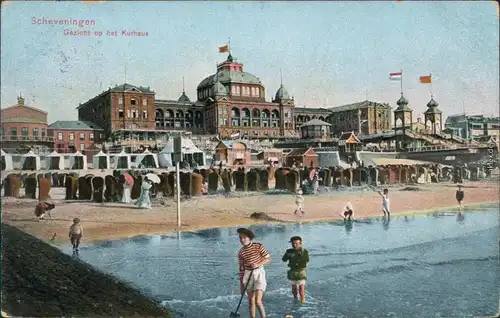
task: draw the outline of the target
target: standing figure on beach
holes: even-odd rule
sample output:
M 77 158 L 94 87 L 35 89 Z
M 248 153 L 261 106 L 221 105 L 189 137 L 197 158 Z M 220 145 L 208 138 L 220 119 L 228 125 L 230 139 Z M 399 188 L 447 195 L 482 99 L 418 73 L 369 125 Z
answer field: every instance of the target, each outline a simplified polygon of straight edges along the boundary
M 238 253 L 240 289 L 242 295 L 246 292 L 248 297 L 250 316 L 252 318 L 256 318 L 256 309 L 258 309 L 261 318 L 267 317 L 262 300 L 267 286 L 265 271 L 263 266 L 271 261 L 270 255 L 263 245 L 259 243 L 253 242 L 254 236 L 253 232 L 244 228 L 240 228 L 237 230 L 240 242 L 243 246 Z
M 152 207 L 151 203 L 150 190 L 152 186 L 152 185 L 148 178 L 146 176 L 141 186 L 141 193 L 139 198 L 137 202 L 136 203 L 136 207 L 142 209 L 151 209 Z
M 300 188 L 297 192 L 295 199 L 296 206 L 295 215 L 301 215 L 305 214 L 305 211 L 303 210 L 304 206 L 304 203 L 303 192 Z
M 133 184 L 129 183 L 127 180 L 127 178 L 124 178 L 123 181 L 123 190 L 122 194 L 121 203 L 125 203 L 127 204 L 132 202 L 131 199 L 131 191 Z
M 384 218 L 385 217 L 387 213 L 387 216 L 390 217 L 390 200 L 388 194 L 388 190 L 387 188 L 382 191 L 384 192 L 378 191 L 379 195 L 381 195 L 382 199 L 382 210 L 384 214 Z
M 53 218 L 50 213 L 51 210 L 55 208 L 55 204 L 53 204 L 46 202 L 39 202 L 35 208 L 34 213 L 37 218 L 38 216 L 38 220 L 39 222 L 43 220 L 44 220 L 45 213 L 46 215 L 47 213 L 52 220 Z
M 79 247 L 80 241 L 83 235 L 83 228 L 78 217 L 73 219 L 73 224 L 70 226 L 69 231 L 69 235 L 70 241 L 73 247 L 73 252 L 77 252 Z
M 287 278 L 291 281 L 292 287 L 292 293 L 296 301 L 298 301 L 300 296 L 301 303 L 304 304 L 305 302 L 305 283 L 307 279 L 307 275 L 306 268 L 309 261 L 309 256 L 307 250 L 303 248 L 302 244 L 302 240 L 300 236 L 295 236 L 290 239 L 291 246 L 292 244 L 292 249 L 287 249 L 282 259 L 284 262 L 288 261 L 288 267 L 290 268 L 287 273 Z
M 464 192 L 461 185 L 458 185 L 458 187 L 456 193 L 456 199 L 459 206 L 460 211 L 463 211 L 462 200 L 463 202 L 464 196 Z
M 343 218 L 345 220 L 350 221 L 352 220 L 353 212 L 353 207 L 350 201 L 348 202 L 347 202 L 341 214 L 340 214 Z
M 312 187 L 313 193 L 314 195 L 318 195 L 319 185 L 319 178 L 317 173 L 315 173 L 312 180 Z

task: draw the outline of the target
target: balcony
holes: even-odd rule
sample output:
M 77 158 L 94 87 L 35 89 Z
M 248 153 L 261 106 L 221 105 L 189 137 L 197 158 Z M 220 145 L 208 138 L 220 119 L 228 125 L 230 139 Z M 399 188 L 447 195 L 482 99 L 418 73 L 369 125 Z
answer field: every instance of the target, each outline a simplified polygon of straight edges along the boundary
M 9 141 L 24 142 L 31 142 L 35 143 L 40 142 L 54 142 L 55 138 L 50 136 L 41 137 L 37 136 L 29 136 L 9 135 L 1 135 L 1 140 L 5 142 Z

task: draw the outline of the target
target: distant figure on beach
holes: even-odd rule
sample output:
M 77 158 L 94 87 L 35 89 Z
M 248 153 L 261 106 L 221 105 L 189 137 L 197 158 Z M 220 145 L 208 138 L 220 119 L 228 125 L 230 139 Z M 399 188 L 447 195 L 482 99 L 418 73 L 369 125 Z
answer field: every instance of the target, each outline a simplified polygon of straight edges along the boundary
M 238 253 L 239 275 L 241 294 L 247 293 L 249 305 L 250 317 L 255 318 L 256 316 L 256 307 L 259 311 L 261 318 L 266 317 L 265 309 L 263 304 L 262 299 L 267 287 L 265 271 L 263 266 L 271 261 L 270 255 L 263 245 L 259 243 L 253 242 L 254 236 L 253 232 L 244 228 L 240 228 L 237 230 L 240 242 L 243 246 Z
M 80 245 L 80 241 L 83 235 L 83 228 L 78 217 L 73 219 L 73 224 L 70 226 L 69 231 L 69 235 L 70 241 L 73 247 L 73 251 L 78 251 L 79 245 Z
M 150 190 L 152 186 L 152 185 L 148 178 L 146 176 L 141 186 L 141 193 L 139 198 L 137 202 L 136 203 L 136 207 L 142 209 L 150 209 L 152 208 L 150 194 Z
M 459 206 L 460 211 L 463 211 L 462 200 L 463 202 L 464 196 L 464 192 L 461 185 L 458 185 L 456 193 L 456 199 Z
M 288 261 L 288 267 L 290 268 L 287 273 L 287 278 L 291 281 L 292 287 L 292 293 L 296 301 L 298 301 L 300 296 L 301 303 L 304 304 L 305 302 L 305 283 L 307 279 L 307 275 L 306 268 L 309 261 L 309 256 L 307 250 L 303 248 L 302 244 L 302 240 L 300 236 L 295 236 L 290 239 L 291 246 L 292 244 L 292 249 L 287 249 L 282 259 L 284 263 Z
M 203 195 L 207 195 L 208 193 L 208 183 L 205 181 L 203 181 L 202 186 L 202 193 Z
M 312 187 L 313 193 L 314 195 L 318 195 L 319 185 L 319 178 L 317 173 L 315 173 L 312 180 Z
M 382 191 L 384 192 L 378 191 L 379 195 L 381 195 L 382 199 L 382 210 L 384 214 L 385 217 L 387 213 L 388 218 L 389 216 L 390 218 L 390 201 L 388 193 L 388 189 L 387 188 Z
M 35 216 L 38 217 L 38 221 L 40 221 L 44 220 L 45 213 L 46 215 L 47 213 L 52 220 L 53 218 L 49 212 L 55 208 L 55 204 L 53 204 L 46 202 L 41 202 L 37 204 L 34 211 Z
M 295 199 L 296 206 L 295 215 L 301 215 L 305 214 L 305 211 L 303 209 L 304 207 L 304 203 L 303 192 L 300 188 L 297 192 Z
M 353 211 L 353 207 L 350 201 L 348 202 L 347 202 L 343 210 L 340 215 L 342 216 L 344 220 L 352 221 Z
M 131 199 L 131 190 L 133 185 L 128 182 L 126 178 L 124 178 L 123 187 L 123 191 L 121 201 L 121 203 L 125 203 L 127 204 L 132 202 Z

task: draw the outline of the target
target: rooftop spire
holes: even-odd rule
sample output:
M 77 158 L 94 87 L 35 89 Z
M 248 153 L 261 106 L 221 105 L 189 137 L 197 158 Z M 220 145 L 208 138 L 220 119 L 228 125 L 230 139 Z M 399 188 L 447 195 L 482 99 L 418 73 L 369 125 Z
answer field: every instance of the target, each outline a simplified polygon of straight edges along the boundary
M 183 87 L 182 85 L 182 91 L 184 95 L 185 92 L 185 88 L 184 75 L 182 78 L 182 83 Z
M 280 70 L 280 85 L 283 86 L 282 70 L 282 69 L 281 67 Z

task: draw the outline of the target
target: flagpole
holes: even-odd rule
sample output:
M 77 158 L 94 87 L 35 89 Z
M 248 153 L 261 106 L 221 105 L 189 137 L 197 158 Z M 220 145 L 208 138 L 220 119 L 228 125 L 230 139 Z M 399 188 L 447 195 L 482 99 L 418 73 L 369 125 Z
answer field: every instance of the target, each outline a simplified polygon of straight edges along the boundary
M 401 95 L 403 95 L 403 71 L 401 68 L 401 79 L 400 83 L 401 87 Z
M 228 43 L 228 53 L 231 54 L 230 49 L 230 45 L 231 47 L 230 43 L 231 39 L 230 41 L 230 37 L 229 36 Z
M 430 81 L 430 86 L 431 98 L 433 98 L 433 94 L 432 81 L 432 75 L 431 72 L 429 76 L 430 76 L 431 83 Z

